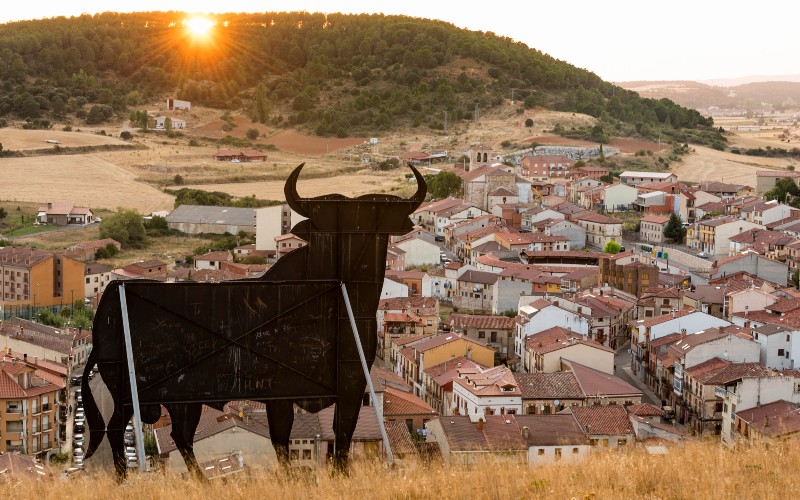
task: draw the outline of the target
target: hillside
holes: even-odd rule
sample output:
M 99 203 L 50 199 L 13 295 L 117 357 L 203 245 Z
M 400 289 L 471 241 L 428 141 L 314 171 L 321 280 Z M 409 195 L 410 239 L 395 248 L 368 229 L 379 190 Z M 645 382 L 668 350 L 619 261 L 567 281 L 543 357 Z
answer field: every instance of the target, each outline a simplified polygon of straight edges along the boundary
M 656 99 L 667 98 L 683 106 L 698 109 L 708 108 L 714 106 L 725 108 L 737 108 L 749 110 L 757 110 L 762 108 L 762 103 L 767 103 L 778 109 L 792 108 L 800 104 L 800 82 L 786 81 L 770 81 L 752 82 L 729 86 L 716 86 L 694 81 L 632 81 L 618 83 L 621 87 L 639 93 L 642 97 Z
M 541 107 L 561 111 L 583 113 L 602 120 L 592 137 L 599 140 L 609 135 L 637 135 L 656 138 L 659 128 L 706 130 L 710 138 L 712 121 L 671 101 L 646 99 L 601 80 L 597 75 L 553 58 L 523 44 L 488 33 L 468 31 L 440 21 L 395 16 L 292 13 L 230 14 L 212 16 L 216 24 L 207 38 L 195 38 L 184 28 L 185 14 L 173 12 L 113 13 L 0 24 L 0 84 L 5 91 L 0 98 L 0 121 L 25 120 L 27 128 L 48 128 L 53 122 L 92 125 L 124 120 L 132 109 L 148 108 L 168 95 L 215 108 L 244 112 L 254 121 L 287 128 L 299 127 L 322 136 L 374 135 L 405 127 L 442 130 L 480 117 L 514 97 L 526 109 Z

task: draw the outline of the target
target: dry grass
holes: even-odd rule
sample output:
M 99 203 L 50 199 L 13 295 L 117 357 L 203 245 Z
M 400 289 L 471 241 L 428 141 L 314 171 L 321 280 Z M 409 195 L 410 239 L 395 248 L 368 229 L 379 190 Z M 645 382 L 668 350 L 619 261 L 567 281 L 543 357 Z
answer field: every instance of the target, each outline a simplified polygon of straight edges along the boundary
M 151 186 L 137 182 L 132 173 L 95 155 L 69 155 L 67 156 L 48 156 L 4 159 L 2 167 L 3 181 L 0 185 L 0 199 L 11 201 L 43 202 L 52 201 L 72 201 L 81 206 L 88 206 L 94 209 L 102 208 L 115 209 L 120 206 L 137 209 L 142 213 L 173 208 L 174 198 Z
M 794 163 L 788 159 L 780 158 L 769 158 L 740 155 L 700 146 L 692 146 L 694 152 L 686 156 L 681 164 L 675 166 L 671 169 L 681 181 L 691 181 L 695 182 L 710 181 L 723 181 L 729 183 L 748 185 L 754 187 L 756 186 L 756 171 L 766 169 L 781 170 Z
M 714 443 L 692 443 L 683 448 L 672 448 L 666 456 L 648 456 L 640 449 L 622 453 L 598 453 L 585 465 L 551 465 L 532 468 L 499 462 L 480 463 L 470 468 L 461 466 L 445 467 L 407 463 L 390 470 L 378 463 L 354 463 L 349 477 L 332 476 L 325 471 L 317 471 L 290 478 L 280 472 L 255 472 L 248 476 L 234 476 L 227 481 L 202 484 L 156 473 L 143 476 L 135 475 L 120 487 L 107 475 L 77 475 L 67 483 L 57 479 L 33 481 L 25 480 L 4 487 L 22 498 L 35 496 L 44 499 L 79 498 L 98 496 L 123 499 L 212 498 L 279 498 L 283 500 L 317 498 L 357 499 L 372 498 L 458 498 L 462 499 L 553 498 L 643 498 L 648 499 L 791 498 L 800 486 L 800 456 L 795 447 L 782 449 L 755 449 L 733 453 Z

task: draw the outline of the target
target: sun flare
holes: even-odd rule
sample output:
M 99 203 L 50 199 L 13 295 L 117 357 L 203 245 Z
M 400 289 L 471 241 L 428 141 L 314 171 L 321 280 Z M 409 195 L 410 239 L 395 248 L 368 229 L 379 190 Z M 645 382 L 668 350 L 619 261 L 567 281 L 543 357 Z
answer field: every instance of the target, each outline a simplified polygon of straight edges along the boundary
M 192 34 L 197 37 L 202 37 L 207 36 L 209 32 L 214 25 L 214 22 L 209 19 L 205 18 L 198 17 L 196 18 L 192 18 L 185 21 L 185 25 Z

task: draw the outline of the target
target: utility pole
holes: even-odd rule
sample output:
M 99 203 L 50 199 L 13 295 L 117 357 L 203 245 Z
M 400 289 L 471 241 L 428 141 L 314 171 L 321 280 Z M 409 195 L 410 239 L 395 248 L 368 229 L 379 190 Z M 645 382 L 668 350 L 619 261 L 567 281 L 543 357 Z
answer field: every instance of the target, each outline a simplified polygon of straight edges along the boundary
M 477 101 L 475 104 L 474 118 L 476 125 L 479 121 L 479 104 Z
M 515 99 L 514 94 L 516 89 L 514 88 L 512 88 L 511 91 L 511 101 L 512 107 L 515 103 Z
M 448 113 L 446 109 L 444 112 L 444 133 L 447 134 L 447 127 Z

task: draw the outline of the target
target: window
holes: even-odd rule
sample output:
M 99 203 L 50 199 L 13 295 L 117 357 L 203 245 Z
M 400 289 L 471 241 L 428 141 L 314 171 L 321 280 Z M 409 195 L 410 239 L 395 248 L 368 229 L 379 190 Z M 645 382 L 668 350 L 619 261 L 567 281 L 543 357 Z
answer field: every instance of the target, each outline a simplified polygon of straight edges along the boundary
M 290 454 L 290 460 L 299 460 L 299 450 L 295 449 L 291 449 L 289 450 Z
M 627 440 L 625 439 L 618 439 L 617 441 L 617 445 L 620 446 L 624 446 L 627 444 Z
M 302 451 L 302 456 L 303 460 L 311 460 L 311 450 L 309 449 L 305 449 L 303 450 Z
M 89 284 L 90 282 L 90 278 L 87 277 L 86 280 L 86 284 Z
M 783 357 L 784 355 L 784 349 L 778 349 L 778 356 Z
M 490 342 L 497 342 L 497 332 L 491 332 L 490 337 Z
M 538 456 L 543 456 L 545 454 L 545 450 L 541 448 L 540 447 L 537 451 Z
M 572 454 L 575 455 L 579 453 L 579 448 L 575 447 L 577 448 L 572 448 Z
M 479 331 L 478 334 L 478 338 L 481 339 L 485 339 L 486 333 L 485 335 L 485 331 Z
M 555 460 L 560 460 L 562 455 L 562 449 L 560 448 L 555 448 L 554 453 L 555 451 Z

